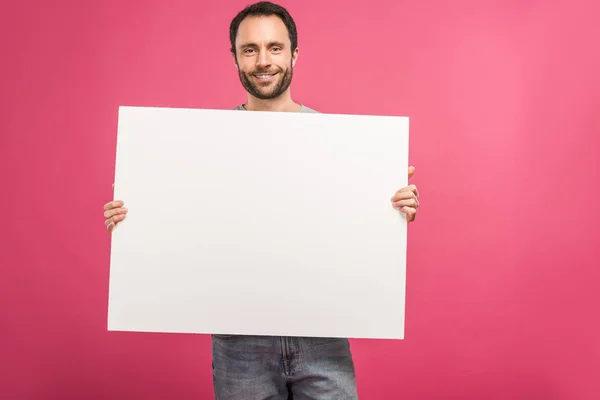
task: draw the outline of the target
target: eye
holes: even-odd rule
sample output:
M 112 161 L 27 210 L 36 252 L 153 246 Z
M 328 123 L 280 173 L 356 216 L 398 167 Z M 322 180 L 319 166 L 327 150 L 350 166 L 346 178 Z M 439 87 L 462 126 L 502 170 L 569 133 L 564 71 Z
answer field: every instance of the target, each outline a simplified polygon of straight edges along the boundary
M 249 53 L 254 52 L 254 49 L 251 49 L 249 48 L 244 50 L 244 54 L 251 54 Z
M 278 52 L 282 50 L 281 47 L 275 47 L 274 46 L 273 51 Z

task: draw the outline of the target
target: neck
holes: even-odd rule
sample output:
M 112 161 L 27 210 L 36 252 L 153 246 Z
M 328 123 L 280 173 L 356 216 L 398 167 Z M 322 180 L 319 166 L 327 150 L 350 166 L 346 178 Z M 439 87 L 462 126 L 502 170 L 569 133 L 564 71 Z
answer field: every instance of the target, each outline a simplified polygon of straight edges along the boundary
M 262 111 L 285 112 L 296 112 L 300 110 L 302 106 L 298 103 L 294 102 L 288 89 L 287 91 L 277 98 L 265 100 L 257 98 L 250 94 L 248 94 L 248 102 L 243 106 L 249 111 Z

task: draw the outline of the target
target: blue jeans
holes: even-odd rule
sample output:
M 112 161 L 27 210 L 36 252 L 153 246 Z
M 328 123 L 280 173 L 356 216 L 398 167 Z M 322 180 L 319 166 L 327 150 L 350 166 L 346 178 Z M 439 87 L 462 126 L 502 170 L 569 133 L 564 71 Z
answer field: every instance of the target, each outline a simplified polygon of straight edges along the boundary
M 357 395 L 354 366 L 348 339 L 254 336 L 212 335 L 213 357 L 213 375 L 215 395 L 218 400 L 357 400 Z

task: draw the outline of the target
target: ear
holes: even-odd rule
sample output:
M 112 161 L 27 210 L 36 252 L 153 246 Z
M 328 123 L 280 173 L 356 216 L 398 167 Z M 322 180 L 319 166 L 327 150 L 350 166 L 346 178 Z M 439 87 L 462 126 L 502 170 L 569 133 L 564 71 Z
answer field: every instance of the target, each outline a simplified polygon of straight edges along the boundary
M 292 67 L 294 67 L 297 61 L 299 53 L 299 49 L 297 48 L 296 48 L 292 55 Z

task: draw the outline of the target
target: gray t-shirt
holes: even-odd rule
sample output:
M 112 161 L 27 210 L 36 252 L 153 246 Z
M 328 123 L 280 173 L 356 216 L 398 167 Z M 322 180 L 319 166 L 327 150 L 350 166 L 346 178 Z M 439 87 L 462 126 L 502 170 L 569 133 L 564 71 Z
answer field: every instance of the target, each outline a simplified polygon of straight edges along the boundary
M 314 113 L 318 113 L 318 111 L 316 111 L 303 105 L 302 104 L 302 108 L 297 112 Z M 239 105 L 235 107 L 234 110 L 241 110 L 246 111 L 246 110 L 243 105 Z

